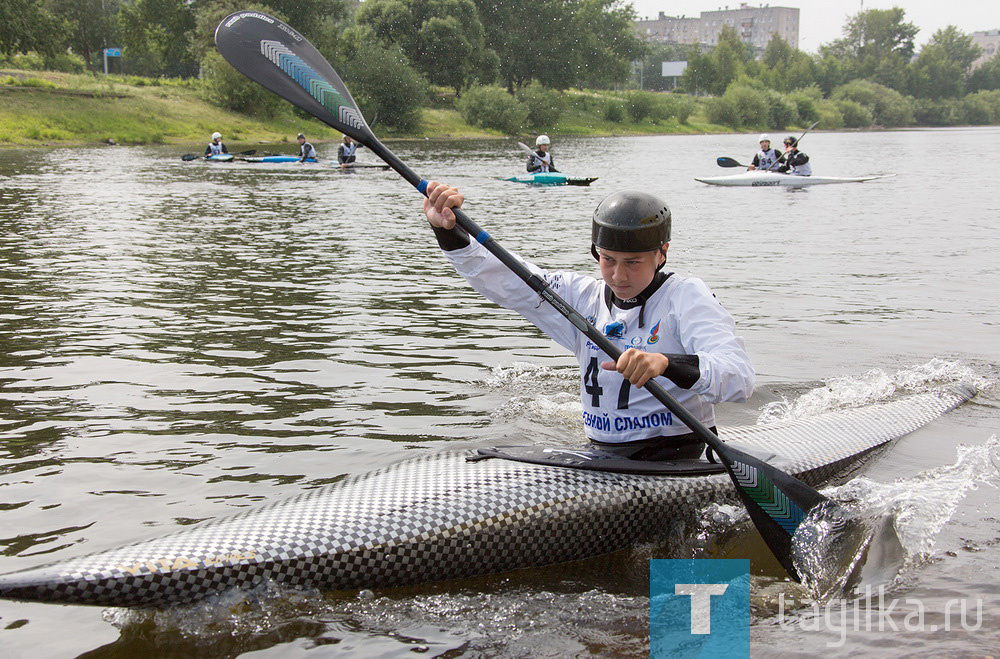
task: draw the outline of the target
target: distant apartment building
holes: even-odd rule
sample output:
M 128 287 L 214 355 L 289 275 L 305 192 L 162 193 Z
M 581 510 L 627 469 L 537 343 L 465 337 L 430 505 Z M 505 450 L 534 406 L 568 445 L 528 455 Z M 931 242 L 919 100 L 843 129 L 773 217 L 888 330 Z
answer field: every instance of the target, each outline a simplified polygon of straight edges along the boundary
M 982 53 L 980 57 L 972 63 L 973 70 L 988 60 L 1000 53 L 1000 30 L 996 29 L 986 31 L 974 32 L 971 34 L 972 42 L 977 45 L 982 49 Z
M 670 17 L 661 12 L 657 19 L 635 21 L 636 34 L 641 38 L 659 43 L 699 44 L 709 49 L 717 44 L 723 26 L 734 28 L 744 42 L 753 46 L 758 53 L 762 53 L 773 34 L 777 34 L 794 48 L 798 48 L 799 36 L 799 9 L 762 5 L 755 7 L 742 2 L 738 8 L 702 12 L 698 18 Z
M 658 18 L 654 20 L 641 20 L 635 22 L 636 31 L 639 37 L 647 41 L 665 44 L 673 44 L 696 45 L 702 42 L 700 18 L 676 17 L 665 16 L 664 12 L 659 12 Z

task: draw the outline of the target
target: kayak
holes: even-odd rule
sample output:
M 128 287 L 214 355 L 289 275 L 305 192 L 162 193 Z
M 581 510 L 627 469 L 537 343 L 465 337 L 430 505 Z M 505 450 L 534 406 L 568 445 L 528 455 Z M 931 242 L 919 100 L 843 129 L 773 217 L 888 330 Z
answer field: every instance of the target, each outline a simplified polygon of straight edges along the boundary
M 229 162 L 233 161 L 235 156 L 232 154 L 220 154 L 218 155 L 205 156 L 203 159 L 207 161 L 218 162 Z
M 538 185 L 556 186 L 557 185 L 566 185 L 587 186 L 599 177 L 571 177 L 559 172 L 527 174 L 502 179 L 508 181 Z
M 828 184 L 864 182 L 886 178 L 893 176 L 892 174 L 884 175 L 874 175 L 854 177 L 799 176 L 766 171 L 755 170 L 724 176 L 700 178 L 694 180 L 711 185 L 724 186 L 768 187 L 780 186 L 785 187 L 802 187 Z
M 162 537 L 0 576 L 0 598 L 123 607 L 159 607 L 192 602 L 234 588 L 250 589 L 269 581 L 293 588 L 344 590 L 392 587 L 473 576 L 587 558 L 665 537 L 672 521 L 716 501 L 734 499 L 732 482 L 721 466 L 700 459 L 653 463 L 617 459 L 604 466 L 607 454 L 582 448 L 560 449 L 535 446 L 440 452 L 410 459 L 230 517 L 209 521 Z M 805 419 L 719 430 L 722 439 L 815 486 L 852 474 L 897 439 L 925 425 L 976 395 L 970 386 L 914 395 L 863 408 L 832 412 Z
M 300 158 L 296 156 L 278 155 L 272 155 L 268 156 L 252 157 L 241 158 L 241 161 L 253 163 L 288 163 L 299 162 Z M 316 163 L 317 159 L 308 159 L 304 162 L 311 163 Z

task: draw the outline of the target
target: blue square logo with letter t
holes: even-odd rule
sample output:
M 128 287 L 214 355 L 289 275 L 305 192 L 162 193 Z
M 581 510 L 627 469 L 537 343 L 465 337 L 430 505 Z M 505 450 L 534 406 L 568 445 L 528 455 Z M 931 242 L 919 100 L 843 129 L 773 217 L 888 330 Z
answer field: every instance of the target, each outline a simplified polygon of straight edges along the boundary
M 749 560 L 712 559 L 698 560 L 679 560 L 655 559 L 650 561 L 650 656 L 654 659 L 667 659 L 695 657 L 741 656 L 745 650 L 751 621 L 750 597 L 752 593 Z

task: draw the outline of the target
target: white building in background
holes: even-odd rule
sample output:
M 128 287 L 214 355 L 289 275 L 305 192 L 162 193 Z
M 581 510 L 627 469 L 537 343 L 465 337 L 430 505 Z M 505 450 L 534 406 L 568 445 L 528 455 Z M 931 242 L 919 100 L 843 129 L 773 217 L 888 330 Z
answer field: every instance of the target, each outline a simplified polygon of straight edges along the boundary
M 656 19 L 634 21 L 636 34 L 647 41 L 691 45 L 699 44 L 706 48 L 716 45 L 724 25 L 734 28 L 744 42 L 753 46 L 761 54 L 773 35 L 777 34 L 794 48 L 798 48 L 799 38 L 799 9 L 761 5 L 755 7 L 742 2 L 739 8 L 702 12 L 698 18 L 681 17 L 670 17 L 661 12 Z
M 715 46 L 724 26 L 734 28 L 744 42 L 753 46 L 761 54 L 775 33 L 792 47 L 797 49 L 799 40 L 799 8 L 772 7 L 766 6 L 752 7 L 746 3 L 741 3 L 739 9 L 723 9 L 701 13 L 702 31 L 702 42 L 710 47 Z
M 993 57 L 1000 53 L 1000 30 L 995 29 L 986 31 L 974 32 L 971 35 L 972 41 L 982 49 L 982 53 L 980 57 L 972 63 L 972 68 L 975 69 Z

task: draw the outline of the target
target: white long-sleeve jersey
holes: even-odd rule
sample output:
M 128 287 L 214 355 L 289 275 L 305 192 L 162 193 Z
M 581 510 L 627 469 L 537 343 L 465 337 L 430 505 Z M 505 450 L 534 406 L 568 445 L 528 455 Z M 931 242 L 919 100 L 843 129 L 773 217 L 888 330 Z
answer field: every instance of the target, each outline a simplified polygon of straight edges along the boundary
M 698 356 L 700 376 L 690 389 L 682 389 L 663 376 L 656 379 L 685 407 L 707 427 L 715 426 L 714 403 L 724 401 L 745 402 L 752 393 L 756 374 L 742 339 L 735 334 L 735 321 L 700 279 L 672 275 L 641 305 L 608 304 L 603 281 L 570 272 L 547 272 L 525 261 L 531 271 L 543 277 L 550 287 L 621 348 Z M 489 299 L 526 317 L 552 339 L 575 353 L 583 375 L 581 382 L 582 418 L 588 438 L 596 441 L 614 443 L 680 435 L 692 432 L 645 389 L 636 389 L 619 372 L 600 369 L 600 363 L 611 359 L 480 244 L 473 240 L 467 247 L 443 252 L 456 269 L 475 289 Z

